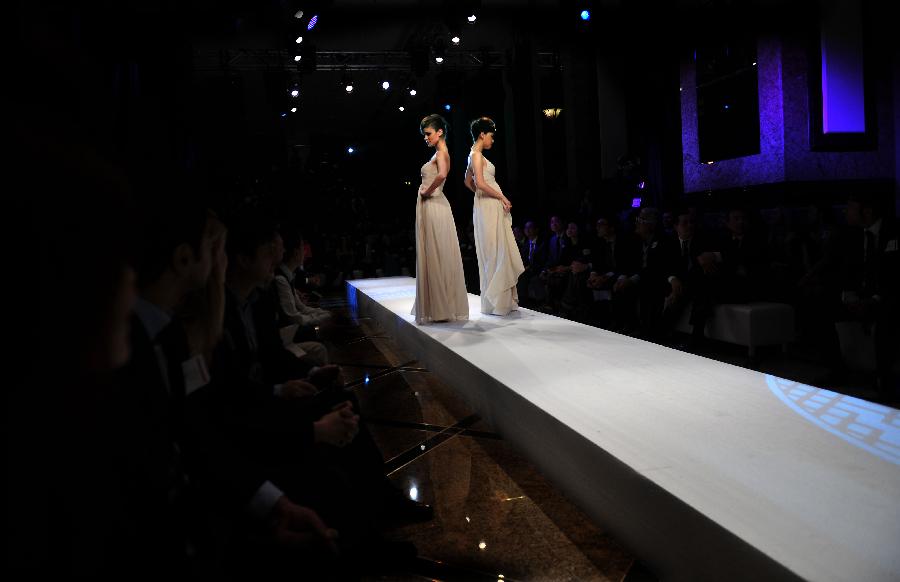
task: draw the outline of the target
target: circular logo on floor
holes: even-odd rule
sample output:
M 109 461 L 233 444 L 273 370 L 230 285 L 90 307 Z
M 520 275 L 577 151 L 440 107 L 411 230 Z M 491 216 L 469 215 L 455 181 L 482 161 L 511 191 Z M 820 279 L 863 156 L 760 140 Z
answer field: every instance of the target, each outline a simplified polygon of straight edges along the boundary
M 811 422 L 850 443 L 894 464 L 900 465 L 900 411 L 892 408 L 841 394 L 766 374 L 767 383 L 771 391 L 793 410 Z

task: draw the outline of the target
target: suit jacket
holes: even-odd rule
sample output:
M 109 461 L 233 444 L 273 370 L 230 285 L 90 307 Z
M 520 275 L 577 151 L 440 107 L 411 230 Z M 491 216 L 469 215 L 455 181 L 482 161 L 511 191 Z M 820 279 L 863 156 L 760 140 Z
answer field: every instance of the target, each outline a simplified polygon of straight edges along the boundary
M 568 244 L 567 236 L 554 234 L 550 239 L 549 244 L 547 267 L 553 267 L 561 265 L 564 258 L 563 254 L 565 249 Z
M 257 311 L 257 298 L 251 297 L 249 309 L 252 313 L 252 329 L 248 330 L 242 316 L 238 297 L 229 288 L 226 292 L 225 322 L 223 338 L 216 350 L 212 375 L 213 381 L 211 405 L 215 406 L 218 419 L 236 446 L 245 446 L 256 461 L 267 467 L 284 462 L 284 458 L 297 458 L 298 452 L 305 455 L 314 443 L 312 412 L 302 409 L 302 403 L 275 398 L 273 385 L 287 380 L 304 378 L 310 369 L 284 348 L 277 327 L 277 314 L 271 302 Z
M 527 238 L 519 248 L 522 258 L 523 264 L 533 272 L 540 272 L 547 266 L 549 259 L 549 248 L 547 242 L 543 239 L 538 237 L 535 242 L 535 249 L 529 261 L 530 242 Z
M 624 236 L 617 236 L 613 243 L 601 238 L 595 239 L 592 254 L 592 269 L 602 275 L 612 273 L 614 278 L 621 274 L 635 271 L 633 263 L 635 259 L 633 250 L 629 246 L 629 238 Z

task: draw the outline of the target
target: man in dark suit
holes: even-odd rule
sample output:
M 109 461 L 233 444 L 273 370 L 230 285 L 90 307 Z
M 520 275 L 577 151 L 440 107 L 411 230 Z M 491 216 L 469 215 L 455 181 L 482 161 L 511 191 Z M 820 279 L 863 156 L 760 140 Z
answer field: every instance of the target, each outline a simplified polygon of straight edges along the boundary
M 224 233 L 216 219 L 205 208 L 182 203 L 169 206 L 155 201 L 159 209 L 145 213 L 141 252 L 137 256 L 139 296 L 132 325 L 132 358 L 117 376 L 118 388 L 111 403 L 117 423 L 117 468 L 130 512 L 136 517 L 130 552 L 139 552 L 146 558 L 140 561 L 162 574 L 188 571 L 191 561 L 215 564 L 220 548 L 215 547 L 211 523 L 236 523 L 236 517 L 248 508 L 261 524 L 271 517 L 276 525 L 269 533 L 273 541 L 294 538 L 307 540 L 293 547 L 303 550 L 328 546 L 334 548 L 333 536 L 312 511 L 295 505 L 267 480 L 263 469 L 215 426 L 204 407 L 209 380 L 206 358 L 198 354 L 211 353 L 212 346 L 189 340 L 185 328 L 173 318 L 187 296 L 206 286 L 211 278 L 223 278 L 224 263 L 221 259 Z M 222 511 L 213 516 L 201 509 L 200 496 L 209 496 Z
M 665 248 L 658 233 L 658 211 L 654 208 L 645 207 L 640 210 L 637 220 L 634 236 L 628 239 L 626 253 L 630 258 L 626 260 L 627 270 L 619 274 L 613 285 L 613 302 L 617 320 L 623 322 L 627 331 L 650 335 L 656 331 L 662 311 L 665 296 L 663 270 Z M 635 329 L 635 323 L 639 324 L 639 329 Z
M 720 294 L 722 302 L 741 303 L 760 299 L 765 293 L 769 276 L 768 263 L 768 254 L 766 241 L 749 228 L 747 213 L 742 208 L 733 208 L 728 211 L 726 222 L 726 230 L 718 245 L 718 267 L 721 284 Z
M 549 255 L 547 242 L 539 235 L 539 228 L 535 222 L 527 221 L 524 227 L 525 238 L 519 248 L 525 270 L 519 278 L 517 286 L 520 302 L 543 301 L 546 297 L 546 286 L 539 276 L 546 266 L 549 259 Z
M 898 281 L 900 277 L 900 251 L 898 247 L 899 232 L 896 218 L 887 213 L 882 202 L 867 194 L 850 197 L 847 208 L 848 235 L 844 245 L 841 278 L 843 318 L 860 321 L 871 328 L 875 347 L 876 383 L 880 398 L 887 402 L 896 403 L 900 397 L 900 389 L 893 367 L 900 357 L 897 323 L 900 313 L 898 306 Z
M 614 218 L 602 215 L 596 222 L 596 237 L 591 255 L 590 274 L 587 281 L 587 288 L 591 291 L 593 302 L 591 310 L 591 320 L 607 329 L 621 329 L 625 322 L 616 322 L 613 318 L 614 311 L 611 306 L 613 285 L 621 274 L 628 272 L 635 272 L 634 267 L 631 263 L 633 256 L 627 235 L 619 236 L 617 224 Z
M 693 214 L 688 209 L 675 212 L 675 237 L 666 240 L 663 272 L 668 288 L 668 293 L 665 298 L 662 334 L 668 337 L 684 309 L 691 305 L 692 347 L 697 349 L 702 340 L 706 323 L 712 312 L 718 281 L 714 265 L 715 259 L 711 244 L 707 238 L 698 233 Z

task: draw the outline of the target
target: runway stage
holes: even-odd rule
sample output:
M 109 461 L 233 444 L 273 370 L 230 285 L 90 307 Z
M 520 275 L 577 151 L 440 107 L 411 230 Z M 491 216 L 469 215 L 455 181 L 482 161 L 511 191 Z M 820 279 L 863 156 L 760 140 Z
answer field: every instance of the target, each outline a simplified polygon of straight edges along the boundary
M 900 411 L 528 310 L 503 318 L 479 314 L 479 297 L 470 294 L 470 321 L 417 327 L 409 314 L 414 296 L 414 278 L 399 277 L 348 281 L 348 299 L 361 315 L 371 316 L 409 353 L 467 399 L 473 408 L 593 518 L 613 532 L 665 580 L 900 580 Z

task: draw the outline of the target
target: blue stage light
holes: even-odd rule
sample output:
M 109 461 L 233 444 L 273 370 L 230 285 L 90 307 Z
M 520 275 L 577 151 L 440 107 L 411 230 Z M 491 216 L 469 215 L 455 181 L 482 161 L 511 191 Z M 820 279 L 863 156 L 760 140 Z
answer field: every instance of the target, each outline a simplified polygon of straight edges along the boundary
M 446 104 L 445 103 L 444 108 L 446 111 L 450 111 L 451 110 L 451 106 L 450 104 Z
M 590 11 L 588 10 L 582 10 L 580 13 L 580 18 L 584 21 L 589 21 L 591 17 Z
M 318 15 L 313 15 L 315 16 L 312 16 L 307 26 L 307 30 L 311 30 L 316 26 L 318 19 Z

